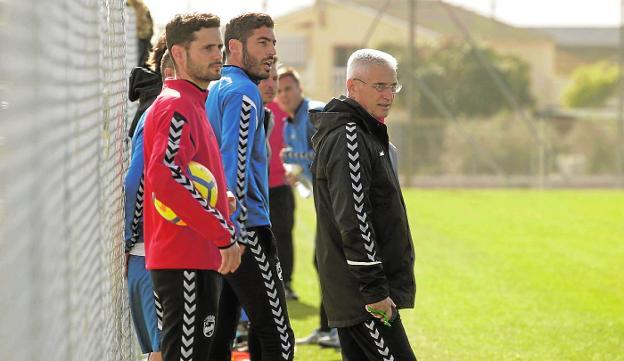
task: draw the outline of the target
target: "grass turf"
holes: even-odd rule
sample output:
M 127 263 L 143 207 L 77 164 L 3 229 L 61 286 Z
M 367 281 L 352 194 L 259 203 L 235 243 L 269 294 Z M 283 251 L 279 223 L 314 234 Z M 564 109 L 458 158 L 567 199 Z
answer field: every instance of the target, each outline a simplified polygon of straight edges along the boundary
M 624 191 L 560 191 L 490 190 L 469 191 L 407 190 L 405 194 L 416 253 L 417 300 L 415 310 L 402 310 L 402 316 L 412 347 L 420 361 L 505 360 L 624 360 Z M 289 302 L 289 309 L 296 337 L 305 336 L 318 326 L 318 310 L 319 290 L 313 264 L 314 209 L 312 201 L 298 199 L 294 287 L 300 296 L 300 302 Z M 333 361 L 341 359 L 339 352 L 314 346 L 297 346 L 296 361 Z

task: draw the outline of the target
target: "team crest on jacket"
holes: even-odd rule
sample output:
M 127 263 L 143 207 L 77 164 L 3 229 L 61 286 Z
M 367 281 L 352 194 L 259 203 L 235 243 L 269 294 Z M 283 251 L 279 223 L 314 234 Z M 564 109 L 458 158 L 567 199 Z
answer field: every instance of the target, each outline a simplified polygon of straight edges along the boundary
M 216 324 L 214 315 L 208 315 L 205 319 L 203 325 L 203 333 L 206 338 L 209 338 L 213 336 L 215 329 L 215 324 Z
M 281 265 L 279 261 L 277 261 L 276 266 L 276 270 L 278 277 L 280 281 L 283 281 L 282 270 Z

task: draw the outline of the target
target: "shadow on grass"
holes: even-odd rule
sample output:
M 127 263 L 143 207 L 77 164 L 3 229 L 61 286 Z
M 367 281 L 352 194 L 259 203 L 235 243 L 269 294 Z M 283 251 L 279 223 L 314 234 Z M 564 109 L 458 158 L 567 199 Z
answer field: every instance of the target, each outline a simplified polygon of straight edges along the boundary
M 342 361 L 342 356 L 340 353 L 340 349 L 334 348 L 327 348 L 321 347 L 317 345 L 297 345 L 295 349 L 295 361 L 312 361 L 310 360 L 319 361 Z
M 314 306 L 300 301 L 289 300 L 287 303 L 289 316 L 292 320 L 293 319 L 303 320 L 311 317 L 318 316 L 319 312 L 318 306 Z
M 343 360 L 339 349 L 329 348 L 323 348 L 317 345 L 297 345 L 295 353 L 295 361 L 304 361 L 312 359 L 321 361 L 341 361 Z

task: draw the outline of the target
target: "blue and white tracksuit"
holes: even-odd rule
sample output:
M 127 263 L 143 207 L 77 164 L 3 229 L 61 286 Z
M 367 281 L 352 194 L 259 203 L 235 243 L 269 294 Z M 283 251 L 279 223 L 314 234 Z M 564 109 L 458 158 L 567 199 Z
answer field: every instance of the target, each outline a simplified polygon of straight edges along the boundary
M 315 127 L 311 122 L 308 114 L 309 110 L 322 110 L 326 104 L 321 102 L 304 98 L 296 111 L 294 117 L 287 117 L 284 129 L 284 143 L 287 150 L 284 154 L 284 163 L 291 163 L 300 165 L 303 169 L 303 174 L 311 184 L 312 179 L 312 174 L 310 168 L 314 154 L 312 147 L 311 138 L 316 131 Z
M 139 120 L 132 138 L 132 155 L 129 167 L 124 180 L 125 194 L 125 226 L 124 231 L 125 251 L 130 253 L 128 263 L 128 288 L 131 314 L 141 349 L 143 353 L 156 352 L 160 351 L 160 332 L 158 328 L 157 305 L 155 301 L 152 283 L 149 271 L 145 267 L 145 255 L 143 247 L 143 174 L 144 164 L 143 141 L 143 132 L 147 110 Z
M 226 276 L 220 299 L 217 329 L 209 355 L 211 360 L 230 360 L 231 346 L 235 334 L 240 306 L 244 308 L 251 322 L 250 334 L 259 340 L 259 345 L 250 344 L 252 359 L 292 361 L 294 348 L 294 335 L 290 326 L 281 277 L 281 269 L 270 228 L 268 188 L 268 161 L 265 130 L 263 124 L 263 104 L 257 84 L 244 70 L 236 66 L 226 65 L 222 70 L 222 78 L 210 87 L 206 105 L 207 117 L 213 128 L 220 147 L 228 188 L 236 195 L 238 208 L 231 218 L 239 229 L 239 242 L 245 243 L 247 247 L 237 271 Z
M 268 165 L 265 130 L 263 126 L 263 103 L 257 86 L 242 69 L 234 66 L 225 66 L 222 71 L 222 78 L 211 86 L 206 103 L 206 110 L 208 119 L 212 126 L 220 147 L 227 182 L 229 190 L 234 192 L 238 201 L 237 211 L 232 215 L 232 221 L 240 227 L 242 223 L 246 228 L 270 225 L 268 202 Z

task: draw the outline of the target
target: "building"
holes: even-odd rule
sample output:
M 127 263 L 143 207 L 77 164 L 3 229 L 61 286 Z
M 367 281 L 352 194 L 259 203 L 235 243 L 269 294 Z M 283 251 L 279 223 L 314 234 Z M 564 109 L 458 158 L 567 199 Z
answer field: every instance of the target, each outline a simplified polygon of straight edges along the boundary
M 587 65 L 602 61 L 618 62 L 619 40 L 619 28 L 613 27 L 590 28 L 574 27 L 557 27 L 555 28 L 534 28 L 530 30 L 536 30 L 549 35 L 554 41 L 556 45 L 555 63 L 556 89 L 556 94 L 562 94 L 564 90 L 569 84 L 571 75 L 580 66 Z
M 383 44 L 394 44 L 407 47 L 409 22 L 408 2 L 404 0 L 317 0 L 314 4 L 277 18 L 275 27 L 279 38 L 278 49 L 280 60 L 300 71 L 307 96 L 327 100 L 344 92 L 344 77 L 347 58 L 353 50 L 365 47 L 378 47 Z M 477 43 L 492 47 L 499 53 L 515 55 L 531 65 L 532 92 L 539 107 L 551 106 L 559 102 L 555 87 L 555 44 L 549 35 L 532 29 L 523 29 L 511 26 L 460 7 L 436 1 L 419 0 L 417 8 L 416 41 L 418 45 L 430 44 L 451 38 L 466 40 L 467 33 Z

